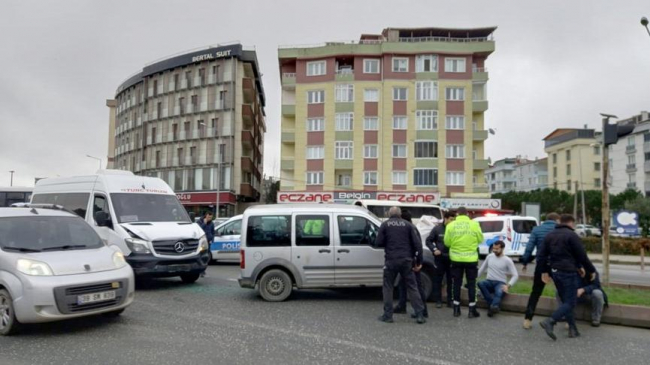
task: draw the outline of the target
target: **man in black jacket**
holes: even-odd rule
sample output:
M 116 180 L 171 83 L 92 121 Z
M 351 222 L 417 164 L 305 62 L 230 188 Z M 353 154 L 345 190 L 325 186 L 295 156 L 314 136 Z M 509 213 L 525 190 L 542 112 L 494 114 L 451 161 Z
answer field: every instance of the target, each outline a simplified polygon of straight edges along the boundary
M 414 272 L 421 270 L 423 257 L 421 240 L 417 232 L 411 224 L 401 218 L 401 211 L 399 207 L 391 207 L 389 211 L 390 218 L 381 224 L 375 243 L 377 247 L 385 247 L 385 261 L 383 279 L 383 291 L 384 313 L 378 320 L 388 323 L 393 323 L 393 295 L 395 280 L 398 274 L 405 278 L 408 295 L 418 324 L 422 324 L 426 322 L 423 315 L 424 307 L 416 283 Z
M 449 256 L 449 248 L 444 245 L 444 239 L 445 227 L 455 219 L 456 213 L 448 211 L 444 213 L 444 222 L 435 226 L 430 233 L 426 240 L 426 246 L 430 249 L 434 256 L 434 264 L 433 291 L 433 296 L 436 303 L 436 308 L 442 308 L 442 285 L 443 277 L 446 278 L 447 306 L 451 308 L 452 304 L 452 289 L 451 262 Z
M 572 215 L 565 214 L 560 217 L 560 224 L 551 232 L 547 234 L 538 254 L 537 260 L 543 271 L 542 279 L 546 283 L 550 281 L 551 274 L 562 303 L 551 317 L 539 324 L 553 340 L 558 339 L 553 331 L 557 322 L 565 317 L 569 325 L 569 337 L 576 337 L 580 335 L 577 329 L 574 316 L 574 309 L 577 303 L 577 297 L 579 277 L 579 269 L 583 267 L 590 282 L 596 278 L 596 271 L 585 251 L 579 236 L 574 231 L 575 220 Z
M 399 294 L 399 300 L 398 304 L 394 309 L 393 313 L 406 313 L 407 291 L 407 287 L 406 282 L 404 278 L 400 276 L 400 283 L 398 288 Z M 422 282 L 421 275 L 421 270 L 417 271 L 414 271 L 416 282 L 423 304 L 423 316 L 428 319 L 428 310 L 426 300 L 427 300 L 424 286 Z M 401 218 L 408 222 L 412 224 L 412 215 L 407 209 L 403 209 L 401 214 Z M 411 227 L 416 231 L 416 235 L 421 239 L 420 233 L 414 225 Z M 416 318 L 415 312 L 411 317 Z

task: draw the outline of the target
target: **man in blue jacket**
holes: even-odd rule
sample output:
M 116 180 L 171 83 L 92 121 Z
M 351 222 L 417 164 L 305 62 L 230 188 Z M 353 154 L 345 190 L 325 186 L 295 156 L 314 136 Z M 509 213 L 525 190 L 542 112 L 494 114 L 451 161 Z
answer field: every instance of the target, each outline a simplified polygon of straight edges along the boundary
M 540 251 L 540 247 L 548 233 L 554 230 L 559 221 L 560 216 L 555 212 L 547 214 L 546 219 L 542 224 L 534 228 L 531 233 L 527 244 L 526 249 L 521 261 L 523 265 L 523 272 L 526 272 L 528 263 L 532 261 L 532 255 L 534 250 L 536 249 L 538 254 Z M 525 314 L 524 328 L 529 330 L 532 326 L 532 321 L 537 304 L 545 287 L 545 284 L 542 280 L 542 275 L 543 271 L 539 264 L 535 266 L 534 279 L 532 291 L 530 295 Z

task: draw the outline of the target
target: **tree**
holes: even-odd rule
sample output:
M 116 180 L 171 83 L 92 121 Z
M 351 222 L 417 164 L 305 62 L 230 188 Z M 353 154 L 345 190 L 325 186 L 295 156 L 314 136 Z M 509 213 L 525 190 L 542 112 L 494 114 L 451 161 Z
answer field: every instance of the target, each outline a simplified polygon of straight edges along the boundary
M 644 236 L 647 236 L 648 232 L 648 228 L 650 224 L 650 199 L 642 196 L 638 196 L 633 200 L 625 202 L 625 209 L 631 211 L 635 212 L 639 214 L 639 226 L 642 227 Z

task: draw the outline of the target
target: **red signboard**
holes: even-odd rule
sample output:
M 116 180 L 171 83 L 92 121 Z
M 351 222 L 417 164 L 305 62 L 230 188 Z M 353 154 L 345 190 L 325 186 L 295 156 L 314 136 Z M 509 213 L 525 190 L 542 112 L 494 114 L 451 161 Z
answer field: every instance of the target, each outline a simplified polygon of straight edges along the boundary
M 325 203 L 333 201 L 333 193 L 329 192 L 278 192 L 277 199 L 277 203 Z
M 183 205 L 212 205 L 216 204 L 217 197 L 216 192 L 188 192 L 184 193 L 176 193 L 177 197 Z M 219 202 L 221 204 L 233 204 L 237 201 L 235 195 L 231 193 L 221 192 Z
M 277 203 L 323 203 L 339 201 L 345 201 L 361 199 L 369 199 L 389 201 L 394 201 L 404 203 L 418 203 L 437 204 L 440 200 L 440 194 L 437 192 L 383 192 L 371 191 L 367 192 L 361 191 L 349 192 L 351 191 L 319 192 L 308 192 L 280 191 L 277 196 Z

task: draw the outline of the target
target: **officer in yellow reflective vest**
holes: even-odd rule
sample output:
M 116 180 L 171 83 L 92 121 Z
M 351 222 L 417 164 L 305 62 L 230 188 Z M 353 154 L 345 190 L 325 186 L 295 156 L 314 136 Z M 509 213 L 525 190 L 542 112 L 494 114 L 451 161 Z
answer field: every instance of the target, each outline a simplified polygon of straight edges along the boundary
M 469 318 L 475 318 L 481 316 L 476 309 L 476 281 L 478 273 L 478 263 L 479 259 L 478 250 L 478 246 L 484 239 L 480 226 L 477 221 L 472 221 L 468 216 L 467 210 L 464 206 L 457 209 L 457 218 L 446 227 L 444 239 L 444 243 L 449 249 L 453 282 L 453 313 L 455 317 L 461 316 L 460 305 L 460 299 L 461 287 L 463 280 L 463 274 L 466 278 L 469 297 Z

